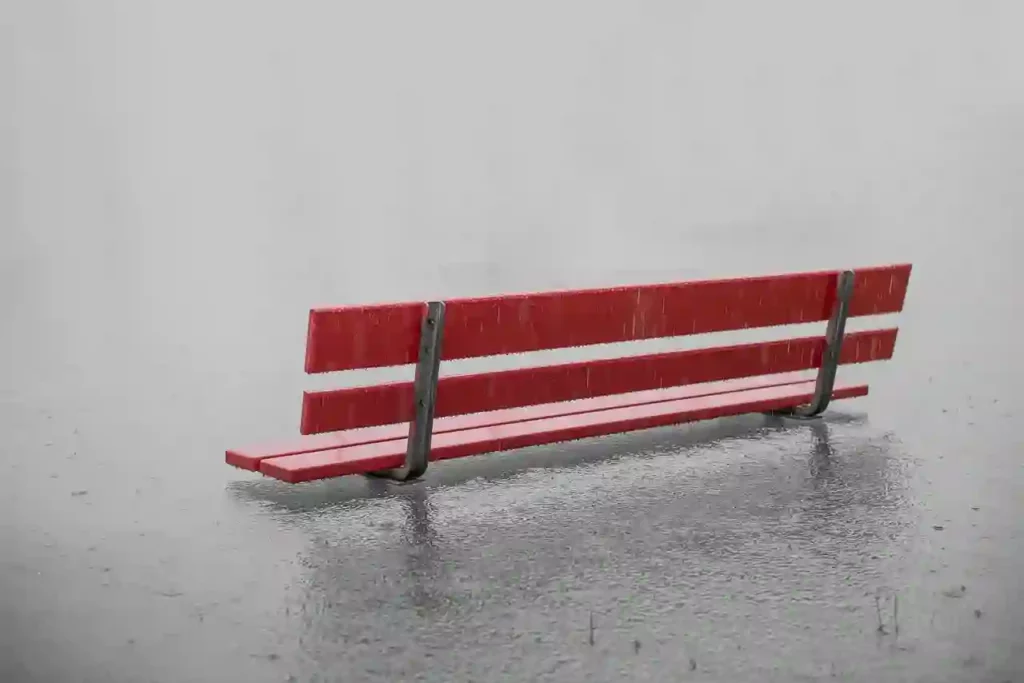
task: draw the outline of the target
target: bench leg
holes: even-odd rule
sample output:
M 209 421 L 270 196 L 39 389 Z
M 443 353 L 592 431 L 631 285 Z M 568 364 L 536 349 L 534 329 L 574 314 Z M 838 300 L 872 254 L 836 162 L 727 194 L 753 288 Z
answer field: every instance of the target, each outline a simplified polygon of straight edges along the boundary
M 837 296 L 834 308 L 826 330 L 826 344 L 823 354 L 821 365 L 818 370 L 815 393 L 811 403 L 774 413 L 781 416 L 806 419 L 817 417 L 828 407 L 831 399 L 845 333 L 845 327 L 855 282 L 855 275 L 853 271 L 847 270 L 839 274 L 837 284 Z
M 371 473 L 371 476 L 383 477 L 402 482 L 412 481 L 422 476 L 427 469 L 431 446 L 432 430 L 440 365 L 445 313 L 445 302 L 428 302 L 428 308 L 422 324 L 418 359 L 414 384 L 414 413 L 410 428 L 405 464 L 402 468 Z

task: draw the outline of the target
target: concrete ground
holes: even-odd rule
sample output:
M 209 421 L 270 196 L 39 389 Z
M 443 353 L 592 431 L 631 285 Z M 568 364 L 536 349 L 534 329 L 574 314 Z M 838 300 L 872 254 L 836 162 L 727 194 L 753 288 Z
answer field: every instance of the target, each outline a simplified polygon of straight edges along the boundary
M 488 10 L 471 3 L 376 8 L 222 0 L 214 3 L 4 3 L 14 98 L 4 111 L 0 304 L 0 682 L 353 681 L 1024 681 L 1024 445 L 1018 273 L 1024 203 L 1024 56 L 1015 32 L 1024 16 L 1016 3 L 917 2 L 825 8 L 822 3 L 688 3 L 540 5 Z M 308 378 L 301 373 L 306 311 L 312 306 L 914 262 L 906 312 L 852 326 L 901 325 L 894 361 L 843 373 L 871 381 L 870 397 L 836 404 L 820 423 L 753 416 L 442 463 L 422 483 L 400 487 L 357 477 L 294 487 L 224 466 L 225 447 L 296 434 L 300 389 L 410 375 L 408 369 Z M 630 352 L 759 337 L 740 334 L 636 345 Z M 531 356 L 527 363 L 621 351 L 598 349 Z

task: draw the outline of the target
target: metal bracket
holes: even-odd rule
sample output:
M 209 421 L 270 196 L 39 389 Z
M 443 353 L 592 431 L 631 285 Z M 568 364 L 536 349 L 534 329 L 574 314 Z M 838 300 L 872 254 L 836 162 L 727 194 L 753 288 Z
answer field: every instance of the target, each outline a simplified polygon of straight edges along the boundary
M 440 364 L 445 314 L 445 303 L 440 301 L 428 302 L 426 315 L 422 321 L 418 358 L 414 383 L 414 409 L 409 434 L 405 463 L 401 468 L 371 473 L 371 476 L 384 477 L 401 482 L 412 481 L 422 476 L 427 469 L 431 447 L 432 429 Z
M 836 294 L 836 301 L 826 331 L 825 340 L 826 344 L 817 376 L 814 396 L 810 404 L 775 412 L 776 415 L 805 419 L 817 417 L 827 408 L 831 400 L 845 334 L 845 327 L 856 276 L 852 270 L 845 270 L 838 275 Z

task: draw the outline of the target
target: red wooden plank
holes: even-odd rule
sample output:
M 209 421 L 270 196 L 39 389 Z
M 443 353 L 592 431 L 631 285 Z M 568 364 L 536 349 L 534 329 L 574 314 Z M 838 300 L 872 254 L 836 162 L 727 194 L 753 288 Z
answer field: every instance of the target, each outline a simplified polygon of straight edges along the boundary
M 820 321 L 829 318 L 835 297 L 837 271 L 572 291 L 527 294 L 447 301 L 443 356 L 446 360 L 645 339 Z M 859 269 L 849 313 L 852 317 L 901 311 L 911 269 L 909 264 Z
M 447 360 L 528 351 L 827 320 L 834 300 L 836 277 L 835 271 L 744 278 L 449 300 L 447 304 L 443 358 Z M 310 312 L 305 369 L 312 373 L 408 364 L 416 362 L 418 338 L 424 303 L 399 303 L 380 305 L 314 309 Z M 897 312 L 902 308 L 912 268 L 909 264 L 859 269 L 850 316 Z
M 813 395 L 814 382 L 765 388 L 642 405 L 444 433 L 434 436 L 430 460 L 441 460 L 663 426 L 745 413 L 777 410 L 809 402 Z M 404 461 L 406 438 L 357 446 L 265 459 L 259 465 L 263 474 L 294 483 L 400 467 Z M 838 385 L 833 393 L 834 400 L 867 395 L 867 385 Z
M 749 389 L 800 383 L 808 381 L 807 372 L 793 372 L 732 380 L 727 380 L 564 402 L 446 417 L 434 420 L 433 434 L 552 417 L 634 405 L 725 393 Z M 273 444 L 265 444 L 226 451 L 226 462 L 232 466 L 258 472 L 260 461 L 274 457 L 326 450 L 403 438 L 408 435 L 409 422 L 305 436 L 288 442 Z
M 435 416 L 439 417 L 551 403 L 713 381 L 810 369 L 820 366 L 824 337 L 808 337 L 788 340 L 756 343 L 485 373 L 442 377 L 439 381 Z M 408 421 L 412 419 L 413 387 L 411 381 L 378 385 L 304 393 L 300 433 L 312 434 Z M 897 334 L 896 328 L 849 333 L 843 345 L 841 363 L 859 363 L 892 358 Z
M 275 443 L 261 444 L 227 450 L 225 460 L 227 464 L 247 470 L 258 471 L 260 461 L 268 458 L 376 442 L 407 437 L 409 428 L 409 422 L 397 424 L 390 424 L 337 432 L 331 432 L 312 435 Z
M 343 370 L 401 365 L 416 362 L 421 322 L 426 307 L 423 302 L 332 308 L 318 308 L 310 311 L 308 328 L 305 367 L 306 373 L 317 373 Z

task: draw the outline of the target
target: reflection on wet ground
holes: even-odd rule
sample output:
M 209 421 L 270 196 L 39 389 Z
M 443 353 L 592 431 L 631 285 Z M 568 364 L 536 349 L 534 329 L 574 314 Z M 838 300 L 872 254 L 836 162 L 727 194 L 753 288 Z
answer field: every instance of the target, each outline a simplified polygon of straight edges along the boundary
M 755 415 L 440 463 L 420 483 L 402 486 L 360 476 L 296 486 L 223 469 L 212 438 L 187 448 L 176 445 L 180 430 L 148 442 L 173 467 L 152 470 L 153 457 L 128 458 L 174 399 L 172 392 L 195 382 L 187 373 L 168 378 L 167 401 L 89 403 L 71 389 L 37 401 L 9 401 L 6 417 L 19 425 L 7 465 L 16 508 L 0 524 L 5 549 L 0 608 L 19 629 L 8 634 L 7 680 L 168 680 L 225 680 L 239 675 L 250 681 L 447 680 L 879 680 L 1011 680 L 1022 667 L 1015 648 L 1022 640 L 1020 572 L 1019 461 L 1010 449 L 1020 403 L 1007 380 L 976 386 L 959 406 L 948 398 L 962 377 L 952 372 L 914 381 L 935 389 L 908 403 L 890 385 L 875 396 L 835 405 L 825 420 L 805 422 Z M 202 418 L 206 402 L 176 405 L 181 421 Z M 912 360 L 884 372 L 915 374 L 914 338 L 902 350 Z M 984 376 L 985 364 L 962 367 Z
M 858 418 L 802 423 L 759 417 L 614 439 L 562 447 L 558 466 L 528 470 L 530 454 L 494 456 L 461 472 L 456 462 L 439 465 L 424 484 L 402 486 L 376 481 L 358 482 L 349 492 L 284 493 L 272 482 L 232 486 L 238 497 L 265 503 L 273 513 L 309 529 L 310 541 L 301 561 L 307 572 L 291 599 L 299 644 L 298 669 L 366 671 L 381 677 L 474 680 L 502 675 L 521 680 L 550 680 L 587 675 L 661 676 L 695 666 L 705 677 L 749 680 L 865 670 L 863 659 L 877 656 L 879 648 L 913 647 L 923 636 L 903 634 L 903 645 L 877 628 L 876 600 L 889 630 L 893 595 L 884 578 L 892 573 L 893 547 L 917 522 L 906 502 L 906 455 L 888 434 L 872 434 Z M 819 648 L 824 633 L 834 645 L 828 652 Z

